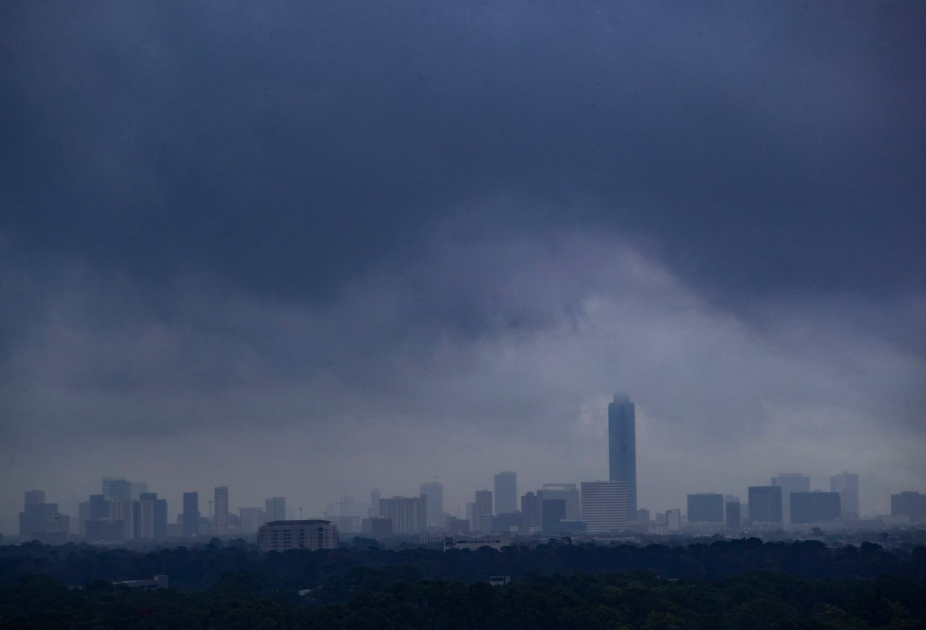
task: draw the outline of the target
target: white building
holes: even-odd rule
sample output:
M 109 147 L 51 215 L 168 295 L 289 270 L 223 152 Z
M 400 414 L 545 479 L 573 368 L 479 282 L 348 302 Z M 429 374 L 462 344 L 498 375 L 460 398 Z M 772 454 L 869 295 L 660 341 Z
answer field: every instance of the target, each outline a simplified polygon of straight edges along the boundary
M 612 481 L 581 482 L 581 512 L 582 520 L 586 522 L 588 532 L 592 533 L 613 531 L 626 528 L 629 518 L 628 486 L 626 482 Z
M 675 509 L 671 510 L 667 510 L 665 514 L 666 518 L 667 530 L 670 532 L 679 532 L 681 529 L 681 513 L 680 509 Z
M 838 492 L 840 496 L 841 508 L 841 517 L 845 519 L 858 519 L 860 514 L 859 503 L 859 483 L 858 474 L 852 473 L 844 472 L 831 477 L 830 483 L 832 492 Z
M 293 549 L 306 549 L 310 550 L 331 549 L 337 549 L 339 540 L 337 527 L 327 520 L 293 520 L 291 521 L 274 521 L 261 526 L 258 532 L 257 539 L 259 550 L 263 552 L 274 551 L 280 552 Z

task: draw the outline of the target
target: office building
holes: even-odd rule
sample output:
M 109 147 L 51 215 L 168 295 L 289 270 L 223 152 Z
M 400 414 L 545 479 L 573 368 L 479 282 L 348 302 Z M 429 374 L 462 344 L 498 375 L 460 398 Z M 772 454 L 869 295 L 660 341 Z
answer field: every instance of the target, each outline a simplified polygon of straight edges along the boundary
M 790 511 L 792 524 L 802 524 L 815 523 L 839 519 L 841 515 L 841 504 L 839 492 L 818 492 L 791 492 L 790 497 Z
M 781 486 L 759 486 L 748 488 L 750 523 L 783 523 L 782 508 L 782 498 L 783 490 Z
M 215 510 L 215 515 L 214 536 L 225 537 L 228 535 L 228 489 L 226 485 L 221 487 L 216 487 L 214 492 Z
M 373 489 L 371 492 L 371 506 L 370 517 L 379 517 L 379 509 L 380 493 L 379 489 Z
M 493 492 L 485 489 L 475 493 L 475 498 L 474 517 L 477 531 L 488 532 L 493 531 L 494 524 L 493 517 Z
M 581 519 L 586 523 L 588 532 L 595 533 L 626 529 L 629 520 L 628 495 L 628 487 L 625 482 L 609 481 L 581 482 Z
M 522 517 L 520 512 L 514 512 L 512 513 L 504 513 L 495 515 L 493 519 L 493 527 L 491 531 L 496 532 L 507 532 L 520 530 Z
M 267 523 L 286 520 L 286 506 L 284 497 L 275 497 L 265 500 L 265 520 Z
M 44 490 L 31 490 L 24 492 L 24 507 L 37 504 L 46 504 L 46 496 Z
M 239 514 L 240 528 L 243 533 L 256 533 L 265 522 L 265 509 L 257 507 L 239 508 Z
M 842 513 L 842 518 L 854 520 L 860 518 L 859 485 L 858 474 L 852 473 L 844 472 L 831 477 L 830 481 L 831 491 L 839 493 Z
M 95 544 L 117 544 L 124 541 L 124 523 L 120 520 L 107 519 L 102 519 L 90 520 L 86 522 L 86 537 L 88 543 Z
M 114 500 L 110 502 L 110 519 L 116 521 L 121 521 L 123 525 L 123 529 L 122 540 L 129 540 L 135 538 L 135 524 L 134 519 L 135 513 L 133 501 L 116 501 Z
M 651 519 L 650 518 L 650 509 L 638 509 L 634 518 L 630 520 L 642 523 L 649 523 Z
M 140 494 L 148 492 L 148 484 L 145 482 L 131 482 L 131 499 L 135 501 L 139 500 Z
M 427 496 L 427 523 L 428 527 L 442 527 L 444 515 L 443 502 L 443 485 L 438 482 L 420 484 L 420 496 Z
M 542 528 L 542 496 L 533 492 L 529 492 L 521 497 L 521 514 L 522 518 L 521 531 L 527 533 Z
M 132 484 L 123 478 L 102 477 L 102 494 L 108 500 L 120 502 L 128 502 L 132 501 Z
M 446 527 L 445 527 L 448 532 L 455 533 L 466 533 L 470 531 L 470 520 L 453 517 L 448 517 Z
M 187 492 L 183 493 L 183 535 L 192 537 L 199 535 L 199 528 L 200 516 L 198 492 Z
M 548 494 L 544 493 L 541 500 L 542 508 L 542 531 L 545 533 L 554 533 L 558 532 L 560 523 L 566 520 L 566 503 L 564 498 L 547 498 Z
M 688 523 L 695 523 L 704 522 L 715 523 L 724 523 L 724 499 L 722 494 L 712 493 L 687 494 L 687 507 Z
M 314 551 L 324 549 L 337 549 L 339 537 L 337 528 L 331 522 L 324 520 L 298 520 L 286 521 L 271 521 L 260 527 L 257 536 L 258 547 L 261 552 L 277 551 L 281 552 L 293 549 L 306 549 Z
M 636 453 L 635 430 L 635 406 L 625 394 L 615 394 L 613 402 L 608 405 L 609 457 L 610 480 L 624 482 L 628 485 L 628 508 L 630 514 L 635 514 L 637 509 Z
M 677 532 L 681 530 L 681 510 L 679 509 L 666 510 L 665 517 L 666 524 L 668 532 Z
M 506 471 L 496 474 L 494 478 L 495 515 L 516 513 L 518 511 L 517 478 L 515 472 Z
M 793 492 L 810 492 L 810 478 L 800 473 L 782 473 L 771 479 L 771 486 L 781 487 L 782 509 L 782 522 L 787 523 L 791 523 L 790 514 L 790 502 L 789 495 Z
M 373 517 L 371 520 L 371 534 L 376 535 L 388 535 L 393 534 L 393 523 L 391 518 Z
M 731 495 L 727 495 L 725 498 L 725 523 L 727 528 L 732 529 L 739 529 L 742 525 L 741 505 L 738 497 Z
M 427 497 L 423 496 L 415 497 L 406 497 L 397 496 L 387 499 L 379 499 L 381 518 L 391 519 L 392 523 L 392 532 L 397 534 L 412 533 L 418 533 L 427 528 Z
M 581 520 L 581 512 L 580 493 L 575 483 L 561 483 L 559 484 L 543 484 L 541 491 L 544 499 L 563 499 L 565 502 L 565 520 L 576 521 Z
M 898 494 L 891 494 L 891 515 L 898 517 L 906 516 L 910 523 L 926 522 L 926 495 L 911 491 L 906 491 Z
M 167 503 L 165 499 L 158 499 L 156 492 L 146 492 L 139 495 L 139 501 L 133 504 L 134 512 L 133 517 L 135 521 L 135 537 L 146 539 L 161 539 L 166 537 L 167 531 Z
M 45 492 L 37 490 L 24 492 L 24 511 L 19 513 L 19 536 L 24 540 L 30 540 L 39 538 L 41 533 L 48 531 L 49 523 L 52 518 L 58 515 L 58 503 L 45 503 Z

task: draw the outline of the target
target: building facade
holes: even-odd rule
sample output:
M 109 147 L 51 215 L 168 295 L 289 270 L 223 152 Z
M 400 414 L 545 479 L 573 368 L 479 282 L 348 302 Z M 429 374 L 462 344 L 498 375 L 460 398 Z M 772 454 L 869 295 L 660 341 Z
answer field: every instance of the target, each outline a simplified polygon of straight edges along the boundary
M 783 523 L 782 508 L 782 486 L 758 486 L 748 488 L 749 519 L 751 523 Z
M 240 526 L 243 533 L 256 533 L 265 521 L 265 512 L 263 508 L 255 507 L 250 508 L 239 508 L 239 514 Z
M 542 496 L 533 492 L 529 492 L 521 497 L 521 531 L 527 533 L 541 528 L 543 523 L 542 518 Z
M 493 510 L 493 492 L 485 489 L 484 490 L 475 492 L 474 516 L 477 531 L 486 532 L 490 532 L 494 529 Z
M 415 497 L 405 497 L 397 496 L 387 499 L 380 499 L 380 518 L 391 519 L 393 533 L 418 533 L 427 528 L 427 497 L 423 496 Z
M 626 483 L 614 481 L 581 482 L 581 518 L 586 523 L 587 531 L 591 533 L 608 532 L 622 529 L 626 529 L 629 519 L 629 510 L 628 487 Z
M 284 497 L 274 497 L 265 500 L 265 520 L 267 523 L 275 521 L 281 521 L 286 520 L 286 505 Z
M 782 488 L 782 522 L 787 523 L 791 523 L 790 510 L 790 494 L 793 492 L 810 492 L 810 478 L 802 473 L 782 473 L 771 479 L 771 485 Z
M 724 523 L 724 498 L 722 494 L 714 493 L 697 493 L 687 495 L 688 523 L 695 523 L 704 522 L 715 523 Z
M 835 520 L 841 518 L 841 504 L 839 492 L 819 492 L 792 492 L 789 496 L 791 521 L 794 524 L 807 524 Z
M 727 528 L 732 529 L 739 529 L 742 525 L 741 503 L 738 497 L 731 495 L 727 495 L 725 498 L 725 523 Z
M 891 516 L 906 516 L 910 523 L 926 522 L 926 496 L 918 492 L 908 491 L 897 494 L 891 494 Z
M 434 482 L 420 484 L 420 495 L 427 497 L 427 525 L 430 527 L 442 527 L 444 510 L 443 505 L 443 483 Z
M 561 483 L 557 484 L 543 484 L 541 491 L 543 499 L 563 499 L 565 502 L 565 520 L 577 521 L 581 519 L 581 503 L 579 490 L 575 483 Z
M 628 506 L 630 514 L 635 514 L 638 508 L 637 501 L 635 422 L 635 406 L 626 395 L 616 394 L 613 401 L 608 407 L 609 455 L 609 480 L 627 483 L 628 489 Z
M 830 480 L 831 492 L 836 492 L 840 494 L 841 514 L 842 518 L 847 519 L 858 519 L 860 516 L 859 483 L 858 474 L 854 473 L 843 472 L 834 476 Z
M 195 536 L 199 534 L 199 525 L 200 517 L 198 492 L 183 492 L 183 532 L 184 536 Z
M 216 487 L 214 492 L 215 510 L 215 518 L 214 535 L 225 538 L 228 534 L 228 510 L 229 506 L 228 487 L 223 485 L 222 487 Z
M 257 536 L 258 547 L 261 552 L 275 551 L 280 552 L 295 549 L 305 549 L 313 551 L 324 549 L 337 549 L 339 537 L 337 528 L 327 520 L 298 520 L 286 521 L 271 521 L 260 527 Z
M 516 472 L 506 471 L 498 473 L 494 477 L 494 484 L 495 514 L 497 515 L 514 513 L 518 511 L 517 478 Z

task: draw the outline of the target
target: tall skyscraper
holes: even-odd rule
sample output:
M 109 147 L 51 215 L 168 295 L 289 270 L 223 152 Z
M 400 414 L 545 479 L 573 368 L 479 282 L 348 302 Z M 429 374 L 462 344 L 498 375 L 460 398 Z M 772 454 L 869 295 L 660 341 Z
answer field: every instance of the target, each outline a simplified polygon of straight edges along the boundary
M 167 500 L 158 498 L 157 493 L 153 492 L 140 493 L 139 500 L 133 504 L 133 521 L 135 525 L 135 537 L 161 539 L 166 537 L 167 525 Z M 91 501 L 95 498 L 91 495 Z
M 427 497 L 427 525 L 430 527 L 443 527 L 443 486 L 440 482 L 420 483 L 420 495 Z
M 842 518 L 847 519 L 858 519 L 860 514 L 859 501 L 859 485 L 858 474 L 852 473 L 844 472 L 830 478 L 831 492 L 839 492 L 842 514 Z
M 215 521 L 214 532 L 216 536 L 224 537 L 228 535 L 228 486 L 215 487 Z
M 629 514 L 636 514 L 637 505 L 636 460 L 635 424 L 635 406 L 630 400 L 628 396 L 623 394 L 615 394 L 613 402 L 608 405 L 609 457 L 610 480 L 625 482 L 628 487 L 628 504 Z
M 121 502 L 127 502 L 132 500 L 132 484 L 124 478 L 102 477 L 102 494 L 110 500 Z
M 267 523 L 278 521 L 286 520 L 286 512 L 285 497 L 273 497 L 265 500 L 265 519 Z
M 810 492 L 810 478 L 800 473 L 782 473 L 771 479 L 772 486 L 774 486 L 782 488 L 782 521 L 785 523 L 791 523 L 790 512 L 790 494 L 793 492 Z
M 380 489 L 376 488 L 371 491 L 371 517 L 378 517 L 379 515 Z
M 477 531 L 489 532 L 493 530 L 493 502 L 492 491 L 486 489 L 475 492 L 475 510 L 474 517 L 476 524 Z
M 629 518 L 627 506 L 627 486 L 626 482 L 605 481 L 581 482 L 581 512 L 582 520 L 587 522 L 587 532 L 609 532 L 626 528 Z
M 495 514 L 508 514 L 517 512 L 518 501 L 517 488 L 517 477 L 515 472 L 506 471 L 496 474 L 494 478 L 495 506 Z
M 782 502 L 782 486 L 758 486 L 748 488 L 749 506 L 749 518 L 751 523 L 783 523 Z
M 198 492 L 185 492 L 183 495 L 183 532 L 184 536 L 195 536 L 199 534 L 200 513 L 199 508 Z

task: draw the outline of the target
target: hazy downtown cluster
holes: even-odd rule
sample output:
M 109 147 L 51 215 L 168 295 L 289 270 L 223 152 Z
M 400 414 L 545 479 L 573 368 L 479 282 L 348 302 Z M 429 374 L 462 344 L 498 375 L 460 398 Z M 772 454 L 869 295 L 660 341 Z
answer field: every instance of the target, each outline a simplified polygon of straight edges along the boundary
M 731 2 L 652 6 L 646 2 L 364 2 L 36 3 L 25 0 L 0 7 L 0 532 L 13 532 L 24 490 L 37 486 L 69 511 L 109 474 L 145 481 L 178 511 L 181 491 L 228 485 L 232 509 L 278 494 L 313 513 L 345 494 L 415 494 L 421 481 L 440 475 L 451 514 L 500 470 L 517 470 L 522 492 L 545 483 L 607 478 L 606 405 L 616 390 L 636 402 L 639 507 L 679 508 L 687 492 L 740 492 L 782 471 L 803 471 L 822 489 L 830 475 L 850 468 L 861 476 L 862 512 L 885 513 L 889 492 L 926 489 L 926 22 L 926 5 L 916 2 L 834 4 Z

